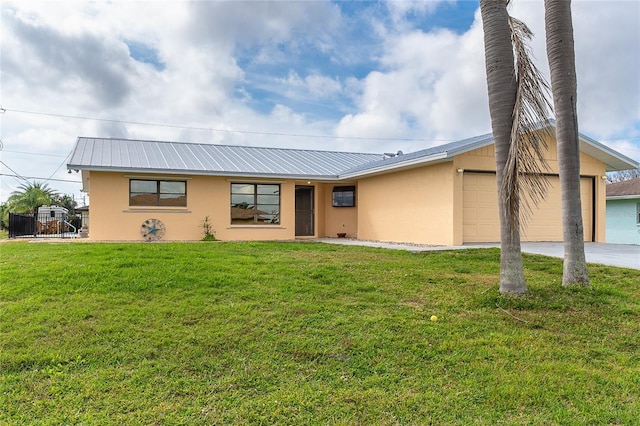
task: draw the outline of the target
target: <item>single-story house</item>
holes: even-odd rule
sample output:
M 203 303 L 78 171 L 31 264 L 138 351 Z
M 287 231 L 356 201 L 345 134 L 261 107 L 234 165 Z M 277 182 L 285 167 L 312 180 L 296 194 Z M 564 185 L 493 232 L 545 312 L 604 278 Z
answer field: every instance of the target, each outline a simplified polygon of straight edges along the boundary
M 634 178 L 629 180 L 608 184 L 606 188 L 606 242 L 611 243 L 640 245 L 640 178 Z
M 154 219 L 152 232 L 161 225 L 163 240 L 200 240 L 204 235 L 201 222 L 207 217 L 218 240 L 292 240 L 298 238 L 334 237 L 343 232 L 348 238 L 439 245 L 500 241 L 493 136 L 488 134 L 406 154 L 379 154 L 100 138 L 79 137 L 67 167 L 82 172 L 83 188 L 91 197 L 90 238 L 96 240 L 142 240 L 150 237 L 149 220 Z M 580 144 L 583 215 L 586 241 L 605 242 L 605 172 L 638 167 L 636 162 L 582 134 Z M 555 140 L 549 135 L 547 155 L 551 187 L 546 198 L 534 212 L 522 234 L 523 241 L 562 241 L 559 182 Z

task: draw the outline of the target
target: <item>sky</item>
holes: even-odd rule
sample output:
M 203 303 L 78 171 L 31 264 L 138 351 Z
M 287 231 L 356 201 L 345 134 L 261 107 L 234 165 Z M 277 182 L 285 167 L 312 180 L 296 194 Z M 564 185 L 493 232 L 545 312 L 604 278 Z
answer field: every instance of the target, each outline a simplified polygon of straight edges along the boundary
M 44 181 L 54 190 L 72 196 L 82 205 L 90 201 L 81 191 L 80 174 L 67 172 L 66 164 L 78 137 L 104 137 L 378 153 L 402 151 L 410 152 L 490 132 L 482 28 L 478 1 L 407 0 L 403 1 L 87 1 L 1 0 L 0 9 L 0 203 L 26 179 Z M 574 0 L 572 5 L 578 82 L 578 116 L 580 132 L 639 162 L 640 158 L 640 1 Z M 509 12 L 526 23 L 535 34 L 531 44 L 536 63 L 545 76 L 549 76 L 544 37 L 543 0 L 514 0 Z

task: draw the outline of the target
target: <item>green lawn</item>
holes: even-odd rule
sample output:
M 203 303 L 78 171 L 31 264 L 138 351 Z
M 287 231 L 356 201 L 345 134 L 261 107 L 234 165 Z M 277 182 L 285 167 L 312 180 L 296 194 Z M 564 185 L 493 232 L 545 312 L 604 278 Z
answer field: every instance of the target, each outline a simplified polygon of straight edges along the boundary
M 640 280 L 637 270 L 591 265 L 592 290 L 561 289 L 561 260 L 538 256 L 524 255 L 530 295 L 515 299 L 498 295 L 499 251 L 495 249 L 417 253 L 310 243 L 220 243 L 120 244 L 7 242 L 0 244 L 0 424 L 189 424 L 328 424 L 351 425 L 440 424 L 637 425 L 640 408 Z

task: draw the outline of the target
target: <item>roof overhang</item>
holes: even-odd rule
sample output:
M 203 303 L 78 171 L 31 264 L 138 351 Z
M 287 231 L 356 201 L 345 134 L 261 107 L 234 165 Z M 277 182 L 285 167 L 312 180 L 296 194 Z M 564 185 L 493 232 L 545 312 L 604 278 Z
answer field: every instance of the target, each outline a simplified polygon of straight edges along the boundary
M 69 163 L 66 167 L 71 170 L 83 170 L 83 185 L 88 192 L 89 187 L 88 172 L 94 171 L 172 175 L 194 175 L 242 178 L 279 179 L 302 180 L 328 182 L 335 182 L 372 176 L 433 164 L 452 161 L 455 156 L 494 144 L 492 134 L 487 134 L 457 143 L 448 144 L 440 150 L 436 147 L 412 153 L 404 154 L 378 161 L 374 161 L 341 171 L 337 175 L 329 174 L 318 175 L 292 172 L 288 173 L 271 173 L 263 172 L 259 173 L 200 169 L 196 170 L 184 169 L 125 167 L 116 167 L 100 165 L 84 165 Z M 582 134 L 579 134 L 579 145 L 580 151 L 603 163 L 607 172 L 638 168 L 640 164 L 630 158 Z M 555 120 L 550 120 L 548 124 L 542 125 L 538 129 L 548 128 L 555 133 Z
M 443 152 L 428 156 L 415 158 L 404 161 L 398 161 L 388 164 L 381 164 L 377 167 L 373 167 L 362 170 L 351 172 L 347 172 L 338 176 L 340 180 L 352 178 L 357 178 L 368 177 L 395 171 L 418 167 L 427 164 L 434 164 L 440 162 L 451 161 L 451 159 L 447 152 Z
M 121 168 L 117 168 L 106 166 L 94 166 L 88 167 L 69 164 L 68 168 L 74 170 L 81 170 L 83 173 L 83 184 L 86 176 L 87 184 L 89 179 L 87 172 L 94 172 L 125 173 L 145 175 L 164 176 L 170 175 L 177 176 L 210 176 L 234 178 L 252 178 L 269 179 L 319 181 L 324 181 L 329 182 L 342 180 L 342 178 L 334 175 L 319 175 L 297 174 L 279 174 L 239 172 L 213 171 L 190 170 L 176 169 L 157 169 Z
M 606 165 L 606 171 L 609 172 L 626 170 L 639 168 L 640 164 L 632 159 L 618 152 L 613 150 L 602 144 L 580 133 L 579 138 L 580 151 L 602 162 Z

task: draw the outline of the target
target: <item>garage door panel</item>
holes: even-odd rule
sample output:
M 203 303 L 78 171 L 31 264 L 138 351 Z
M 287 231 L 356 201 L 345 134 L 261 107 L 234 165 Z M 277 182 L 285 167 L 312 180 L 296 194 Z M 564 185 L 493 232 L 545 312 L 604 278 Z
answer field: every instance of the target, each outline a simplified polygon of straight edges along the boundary
M 498 200 L 495 174 L 465 173 L 463 187 L 463 242 L 496 242 L 500 240 L 500 232 L 498 210 Z M 521 241 L 562 241 L 561 198 L 559 179 L 556 175 L 548 177 L 550 185 L 545 198 L 536 206 L 531 203 L 531 215 L 523 226 L 521 233 Z M 581 196 L 585 241 L 592 241 L 592 232 L 593 216 L 592 211 L 593 199 L 591 178 L 581 178 Z

